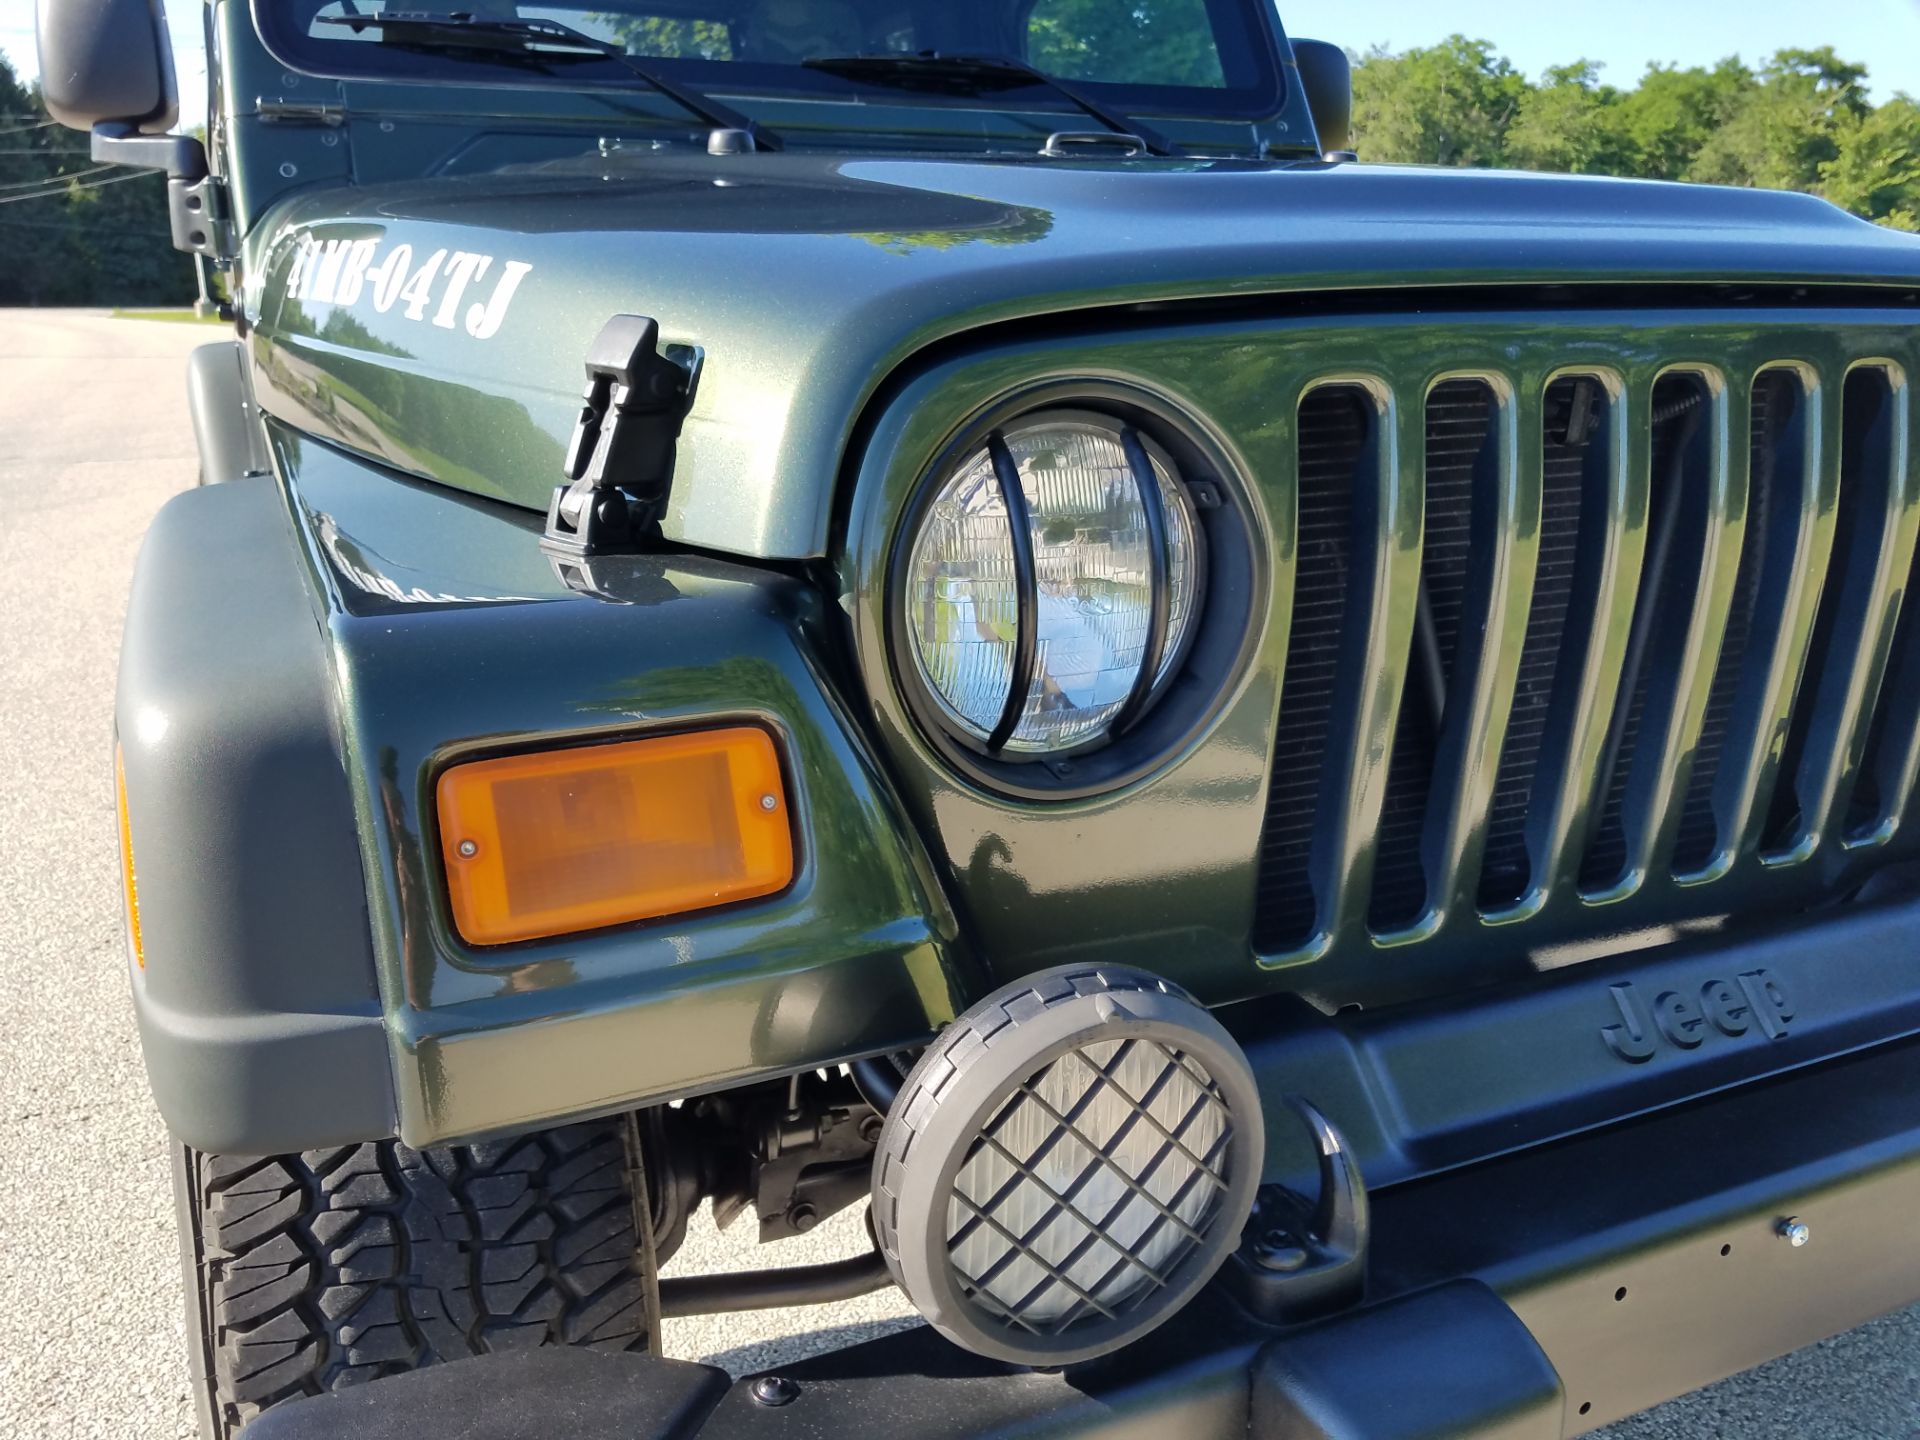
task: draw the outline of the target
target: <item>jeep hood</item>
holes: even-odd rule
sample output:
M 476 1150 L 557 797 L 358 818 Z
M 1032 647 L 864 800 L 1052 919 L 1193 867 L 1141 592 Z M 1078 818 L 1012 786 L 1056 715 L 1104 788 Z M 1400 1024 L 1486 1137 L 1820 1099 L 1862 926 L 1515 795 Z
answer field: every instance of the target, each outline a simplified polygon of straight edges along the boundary
M 1874 285 L 1910 299 L 1920 278 L 1920 241 L 1869 225 L 1809 196 L 1628 181 L 1374 167 L 1197 162 L 1052 163 L 769 155 L 725 157 L 650 155 L 486 175 L 314 192 L 280 205 L 250 236 L 244 309 L 261 408 L 296 426 L 415 475 L 544 511 L 580 404 L 583 355 L 606 319 L 620 312 L 657 317 L 664 340 L 699 346 L 704 364 L 681 441 L 666 529 L 674 540 L 749 556 L 797 558 L 826 553 L 834 478 L 861 411 L 893 372 L 927 347 L 1010 320 L 1193 300 L 1257 302 L 1312 292 L 1535 284 Z

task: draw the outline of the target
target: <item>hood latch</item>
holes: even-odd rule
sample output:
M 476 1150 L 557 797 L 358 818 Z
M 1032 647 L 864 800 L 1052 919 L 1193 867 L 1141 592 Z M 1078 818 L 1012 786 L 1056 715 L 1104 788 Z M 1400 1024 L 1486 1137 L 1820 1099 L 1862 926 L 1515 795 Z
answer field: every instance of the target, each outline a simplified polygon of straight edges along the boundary
M 660 347 L 658 322 L 648 317 L 621 314 L 608 321 L 588 351 L 584 403 L 567 452 L 564 472 L 571 483 L 557 488 L 551 500 L 542 548 L 567 557 L 636 552 L 657 535 L 669 492 L 678 436 L 697 381 L 702 352 L 691 346 Z

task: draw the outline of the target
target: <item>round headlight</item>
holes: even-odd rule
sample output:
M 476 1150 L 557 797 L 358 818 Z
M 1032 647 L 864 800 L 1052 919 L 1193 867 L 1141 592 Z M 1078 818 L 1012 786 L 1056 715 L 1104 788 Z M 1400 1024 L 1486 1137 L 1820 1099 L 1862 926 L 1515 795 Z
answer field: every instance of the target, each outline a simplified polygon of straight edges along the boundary
M 1135 429 L 1102 415 L 1053 411 L 1006 427 L 961 461 L 928 506 L 907 556 L 903 590 L 906 627 L 919 677 L 951 729 L 975 745 L 1008 758 L 1059 755 L 1099 742 L 1142 712 L 1176 668 L 1197 615 L 1199 528 L 1171 458 Z

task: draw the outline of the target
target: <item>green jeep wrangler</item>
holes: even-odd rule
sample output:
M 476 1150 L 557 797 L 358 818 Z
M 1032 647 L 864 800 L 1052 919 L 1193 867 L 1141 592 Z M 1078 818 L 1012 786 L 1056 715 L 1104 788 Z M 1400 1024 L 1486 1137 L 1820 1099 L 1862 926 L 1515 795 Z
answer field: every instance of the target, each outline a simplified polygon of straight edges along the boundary
M 159 513 L 134 580 L 116 711 L 131 978 L 153 1091 L 173 1135 L 198 1408 L 207 1436 L 814 1436 L 1553 1437 L 1574 1434 L 1920 1299 L 1920 609 L 1909 601 L 1920 518 L 1920 245 L 1801 195 L 1372 166 L 1349 151 L 1345 53 L 1285 35 L 1267 0 L 469 0 L 210 0 L 207 139 L 182 137 L 159 0 L 41 0 L 46 97 L 103 160 L 166 171 L 176 242 L 227 273 L 235 338 L 197 352 L 189 379 L 205 481 Z M 896 1285 L 930 1324 L 747 1380 L 658 1357 L 662 1318 L 837 1300 Z M 659 1279 L 700 1205 L 769 1243 L 865 1205 L 872 1253 L 840 1262 Z

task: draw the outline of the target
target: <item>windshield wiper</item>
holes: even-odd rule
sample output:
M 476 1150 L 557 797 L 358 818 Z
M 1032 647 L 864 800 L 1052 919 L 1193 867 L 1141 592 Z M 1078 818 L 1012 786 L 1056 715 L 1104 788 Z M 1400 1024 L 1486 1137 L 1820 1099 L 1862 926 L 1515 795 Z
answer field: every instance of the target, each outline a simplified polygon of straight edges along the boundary
M 358 33 L 378 28 L 380 43 L 409 48 L 456 49 L 533 61 L 549 58 L 602 56 L 617 61 L 645 83 L 703 121 L 718 128 L 744 131 L 757 149 L 780 150 L 780 138 L 729 106 L 666 77 L 634 58 L 618 43 L 600 40 L 557 21 L 538 19 L 492 19 L 463 12 L 443 13 L 390 10 L 376 14 L 316 17 L 317 23 L 348 27 Z
M 1145 124 L 1102 105 L 1065 82 L 1014 57 L 921 51 L 914 53 L 879 53 L 806 58 L 802 65 L 855 79 L 907 87 L 968 81 L 1009 83 L 1020 81 L 1046 87 L 1115 133 L 1138 139 L 1152 155 L 1169 156 L 1179 153 L 1167 139 Z

